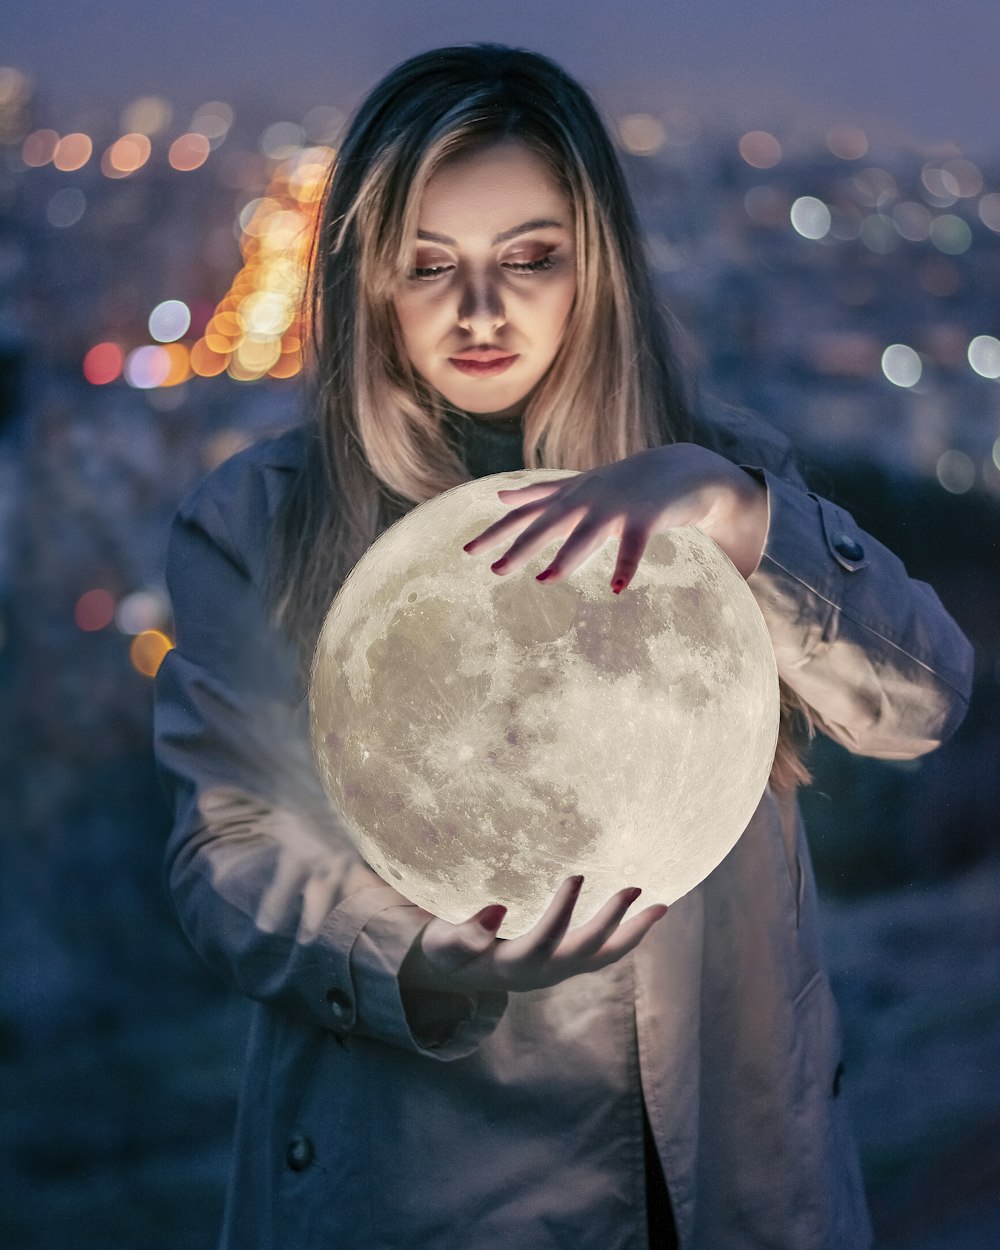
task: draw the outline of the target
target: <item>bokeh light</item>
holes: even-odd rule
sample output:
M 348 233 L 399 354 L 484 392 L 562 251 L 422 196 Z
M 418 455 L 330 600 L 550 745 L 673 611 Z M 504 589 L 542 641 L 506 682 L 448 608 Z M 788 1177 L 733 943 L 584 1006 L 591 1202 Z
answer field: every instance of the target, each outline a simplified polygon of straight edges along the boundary
M 109 341 L 95 344 L 85 355 L 82 368 L 85 379 L 93 385 L 107 385 L 121 376 L 124 365 L 124 354 L 119 344 Z
M 900 240 L 893 219 L 881 213 L 871 213 L 862 219 L 859 229 L 859 236 L 863 244 L 872 252 L 881 255 L 889 254 L 898 248 Z
M 960 194 L 960 186 L 957 178 L 940 164 L 929 162 L 922 167 L 921 174 L 922 194 L 928 203 L 936 207 L 949 207 L 956 202 Z
M 292 122 L 280 121 L 269 125 L 260 136 L 259 145 L 260 151 L 267 157 L 273 160 L 285 160 L 293 156 L 305 143 L 305 133 L 302 126 Z
M 922 374 L 922 363 L 919 354 L 910 346 L 903 344 L 893 344 L 886 348 L 882 355 L 881 366 L 885 377 L 894 385 L 904 388 L 912 387 L 919 382 Z
M 121 117 L 121 127 L 123 131 L 139 133 L 148 136 L 160 133 L 170 124 L 173 114 L 172 106 L 165 98 L 153 96 L 144 96 L 132 101 L 123 111 Z
M 189 172 L 201 167 L 207 159 L 212 148 L 208 137 L 196 132 L 190 132 L 177 137 L 169 147 L 168 162 L 172 168 L 181 172 Z
M 189 308 L 183 301 L 172 299 L 161 302 L 155 307 L 149 316 L 148 325 L 150 336 L 159 343 L 173 342 L 183 337 L 190 327 L 191 315 Z
M 867 154 L 869 147 L 867 135 L 861 128 L 853 125 L 839 124 L 831 127 L 827 130 L 825 138 L 827 147 L 832 154 L 843 160 L 859 160 Z
M 293 378 L 302 368 L 302 344 L 309 339 L 303 320 L 303 295 L 309 259 L 323 189 L 336 153 L 331 147 L 315 146 L 295 149 L 295 154 L 274 168 L 264 194 L 251 199 L 240 210 L 236 222 L 244 264 L 191 349 L 189 363 L 192 372 L 204 378 L 226 372 L 232 379 L 250 383 L 266 376 L 278 379 Z
M 232 108 L 226 103 L 219 101 L 210 101 L 198 107 L 192 119 L 190 130 L 203 136 L 209 141 L 213 150 L 225 140 L 233 124 L 234 116 Z
M 151 155 L 151 142 L 145 134 L 134 132 L 122 136 L 107 149 L 102 158 L 101 167 L 105 176 L 112 178 L 122 178 L 133 174 L 145 165 Z
M 950 493 L 961 494 L 968 492 L 976 482 L 976 466 L 968 454 L 956 449 L 951 449 L 944 452 L 939 458 L 936 465 L 936 475 L 941 486 Z
M 126 382 L 131 386 L 138 389 L 149 389 L 163 385 L 171 373 L 171 357 L 164 346 L 149 346 L 139 347 L 128 354 L 124 363 L 124 374 Z
M 88 135 L 78 132 L 74 132 L 64 136 L 58 140 L 53 151 L 52 162 L 57 169 L 66 172 L 73 172 L 85 166 L 89 161 L 93 153 L 93 143 Z
M 896 199 L 899 193 L 895 178 L 888 171 L 876 166 L 872 166 L 858 172 L 851 180 L 856 195 L 860 203 L 870 208 L 881 208 Z
M 122 633 L 134 636 L 146 631 L 156 630 L 166 622 L 169 616 L 168 604 L 164 595 L 154 590 L 142 589 L 126 595 L 118 604 L 114 616 L 115 624 Z
M 46 218 L 50 225 L 57 228 L 65 228 L 76 224 L 83 216 L 86 209 L 86 196 L 81 189 L 67 187 L 57 191 L 50 197 L 46 206 Z
M 32 132 L 25 137 L 22 146 L 21 159 L 26 166 L 38 168 L 44 166 L 52 162 L 60 137 L 56 131 L 49 129 L 40 129 Z
M 803 196 L 795 200 L 791 207 L 790 214 L 791 223 L 798 234 L 808 239 L 817 240 L 824 238 L 830 231 L 832 220 L 830 210 L 824 202 L 813 196 Z
M 775 136 L 768 132 L 759 129 L 745 133 L 739 140 L 738 149 L 743 160 L 753 168 L 766 169 L 776 166 L 782 159 L 782 146 Z
M 651 155 L 661 150 L 666 142 L 666 129 L 659 119 L 647 113 L 637 113 L 624 116 L 619 120 L 618 128 L 620 139 L 625 150 L 631 154 L 645 156 Z
M 934 218 L 930 227 L 930 240 L 938 250 L 948 255 L 957 255 L 966 252 L 972 244 L 972 235 L 970 227 L 964 219 L 953 214 L 943 214 Z
M 990 193 L 985 195 L 979 200 L 978 207 L 979 216 L 982 221 L 990 230 L 1000 233 L 1000 193 Z
M 757 186 L 750 189 L 744 197 L 744 207 L 747 214 L 756 224 L 772 228 L 784 228 L 787 222 L 790 210 L 788 197 L 779 187 L 767 186 Z
M 955 194 L 960 198 L 972 198 L 980 194 L 983 188 L 983 174 L 979 167 L 973 162 L 966 159 L 959 158 L 946 161 L 942 167 L 942 174 L 947 177 L 955 190 Z
M 332 144 L 338 141 L 343 131 L 346 121 L 346 115 L 339 109 L 332 106 L 318 106 L 309 110 L 302 120 L 302 128 L 307 140 L 315 144 Z
M 904 201 L 894 206 L 892 213 L 892 219 L 896 229 L 902 238 L 912 242 L 923 242 L 929 238 L 932 219 L 932 214 L 926 206 L 916 201 Z
M 85 592 L 77 599 L 74 609 L 74 620 L 79 629 L 86 632 L 95 632 L 105 628 L 113 621 L 115 613 L 115 599 L 107 589 L 95 588 Z
M 990 335 L 981 335 L 973 338 L 969 344 L 967 353 L 969 364 L 976 373 L 987 379 L 1000 379 L 1000 340 Z
M 150 678 L 155 677 L 164 659 L 174 645 L 169 637 L 158 629 L 148 629 L 139 633 L 134 637 L 129 650 L 129 658 L 134 668 L 141 674 Z

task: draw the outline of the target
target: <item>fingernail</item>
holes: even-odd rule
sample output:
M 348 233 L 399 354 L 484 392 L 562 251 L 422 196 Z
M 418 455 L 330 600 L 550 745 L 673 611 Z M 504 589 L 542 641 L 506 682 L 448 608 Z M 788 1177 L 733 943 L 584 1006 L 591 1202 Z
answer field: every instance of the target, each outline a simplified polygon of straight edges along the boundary
M 630 901 L 634 901 L 642 893 L 642 889 L 639 887 L 634 887 L 629 890 L 630 897 Z
M 491 565 L 491 569 L 496 572 L 501 570 L 507 563 L 507 557 L 502 557 Z
M 625 579 L 620 577 L 613 580 L 612 587 L 613 593 L 619 594 L 625 585 Z
M 491 931 L 497 929 L 500 925 L 505 915 L 507 910 L 506 906 L 497 904 L 488 906 L 480 913 L 479 920 L 480 925 L 484 928 Z
M 536 576 L 536 581 L 543 582 L 554 576 L 554 571 L 549 568 Z
M 573 892 L 578 892 L 582 886 L 584 878 L 583 875 L 576 875 L 570 878 Z
M 466 552 L 470 552 L 474 542 L 474 540 L 470 540 L 470 542 L 464 544 L 462 549 Z

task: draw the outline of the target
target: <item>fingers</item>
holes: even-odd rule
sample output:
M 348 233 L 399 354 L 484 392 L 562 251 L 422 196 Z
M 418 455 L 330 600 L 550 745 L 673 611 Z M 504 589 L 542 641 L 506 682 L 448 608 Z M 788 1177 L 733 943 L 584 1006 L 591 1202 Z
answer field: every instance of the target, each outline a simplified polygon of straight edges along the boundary
M 614 934 L 592 958 L 591 967 L 595 969 L 603 967 L 616 961 L 635 948 L 639 944 L 651 927 L 667 913 L 669 907 L 665 904 L 653 904 L 618 928 Z
M 606 518 L 585 518 L 577 524 L 569 538 L 562 546 L 546 569 L 536 577 L 540 581 L 562 581 L 580 567 L 594 552 L 600 548 L 614 529 L 614 522 Z
M 500 545 L 509 534 L 516 533 L 523 525 L 526 520 L 543 512 L 546 506 L 544 502 L 536 504 L 527 504 L 501 518 L 464 545 L 463 550 L 471 554 L 490 550 Z
M 642 891 L 637 887 L 631 887 L 617 892 L 588 922 L 575 930 L 571 938 L 562 948 L 569 958 L 586 957 L 601 949 L 607 939 L 615 932 L 628 909 Z
M 537 954 L 547 956 L 559 945 L 569 926 L 573 910 L 582 888 L 583 875 L 576 875 L 567 878 L 561 885 L 541 918 L 532 929 L 520 937 L 511 941 L 505 953 L 508 959 L 521 959 L 524 955 Z
M 645 552 L 650 537 L 648 528 L 627 523 L 623 532 L 612 580 L 612 590 L 616 595 L 621 593 L 631 581 Z

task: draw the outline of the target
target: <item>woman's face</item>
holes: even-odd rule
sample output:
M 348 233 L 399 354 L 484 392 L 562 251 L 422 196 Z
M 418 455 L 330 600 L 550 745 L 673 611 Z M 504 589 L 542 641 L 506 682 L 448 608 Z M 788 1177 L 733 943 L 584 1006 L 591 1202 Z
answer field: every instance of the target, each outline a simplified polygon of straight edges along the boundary
M 518 141 L 503 141 L 445 162 L 428 182 L 420 205 L 418 234 L 412 241 L 412 269 L 395 294 L 394 303 L 405 351 L 415 371 L 453 405 L 473 413 L 514 415 L 551 365 L 560 347 L 576 292 L 575 239 L 572 205 L 540 157 Z

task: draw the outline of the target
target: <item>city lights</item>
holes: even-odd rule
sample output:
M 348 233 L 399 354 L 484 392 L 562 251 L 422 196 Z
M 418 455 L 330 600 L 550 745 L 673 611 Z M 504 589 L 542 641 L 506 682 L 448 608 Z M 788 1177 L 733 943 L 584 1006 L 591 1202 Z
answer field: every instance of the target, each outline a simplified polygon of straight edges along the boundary
M 148 629 L 139 633 L 134 637 L 129 650 L 129 658 L 136 671 L 149 678 L 155 677 L 164 659 L 174 645 L 169 637 L 158 629 Z
M 965 453 L 955 448 L 944 452 L 939 458 L 936 465 L 936 476 L 941 486 L 951 494 L 962 494 L 968 492 L 976 481 L 976 470 L 974 461 Z
M 93 153 L 93 142 L 89 136 L 78 131 L 64 136 L 57 141 L 54 147 L 52 158 L 52 162 L 56 168 L 64 172 L 74 172 L 85 166 L 89 161 Z
M 990 335 L 979 335 L 972 339 L 969 344 L 967 353 L 968 361 L 973 370 L 983 378 L 992 379 L 1000 379 L 1000 340 Z
M 96 632 L 105 628 L 113 621 L 115 612 L 115 601 L 110 592 L 103 588 L 94 588 L 83 593 L 76 602 L 74 609 L 74 617 L 77 627 L 83 632 Z
M 777 138 L 769 132 L 757 130 L 745 133 L 739 140 L 738 149 L 741 156 L 748 165 L 758 169 L 769 169 L 779 164 L 782 158 L 782 147 Z
M 182 338 L 189 329 L 191 322 L 190 309 L 183 301 L 172 299 L 160 303 L 152 311 L 148 320 L 148 328 L 151 337 L 159 343 L 170 343 Z
M 639 113 L 627 115 L 621 118 L 618 125 L 620 139 L 626 151 L 634 155 L 648 156 L 660 151 L 666 142 L 666 131 L 662 121 L 648 114 Z
M 87 381 L 94 385 L 107 385 L 121 376 L 124 365 L 124 354 L 120 346 L 113 342 L 102 342 L 91 348 L 86 354 L 83 361 L 83 374 Z
M 812 240 L 822 239 L 829 233 L 832 220 L 830 211 L 826 204 L 814 197 L 804 195 L 793 202 L 790 212 L 790 220 L 795 230 L 805 238 Z
M 903 388 L 913 387 L 919 382 L 922 375 L 922 364 L 920 356 L 913 348 L 903 344 L 893 344 L 886 348 L 882 355 L 881 365 L 884 375 L 893 385 Z

